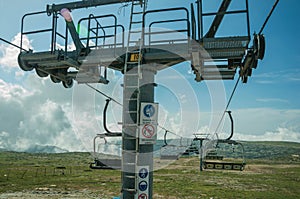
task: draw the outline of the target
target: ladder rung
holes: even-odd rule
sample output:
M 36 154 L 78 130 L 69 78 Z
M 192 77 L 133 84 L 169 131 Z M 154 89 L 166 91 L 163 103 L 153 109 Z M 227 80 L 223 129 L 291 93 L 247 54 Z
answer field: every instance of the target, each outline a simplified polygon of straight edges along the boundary
M 127 137 L 122 139 L 129 140 L 136 140 L 138 138 L 134 137 Z M 135 150 L 134 152 L 136 152 Z
M 137 98 L 127 98 L 124 100 L 131 101 L 135 100 L 135 101 L 139 99 Z
M 141 33 L 143 31 L 141 30 L 138 30 L 134 31 L 129 31 L 129 33 Z
M 131 165 L 132 166 L 137 164 L 135 163 L 123 163 L 126 165 Z
M 144 22 L 142 21 L 134 21 L 130 23 L 135 24 L 136 24 Z
M 124 124 L 125 127 L 138 127 L 138 124 Z
M 125 150 L 124 148 L 123 153 L 131 153 L 131 154 L 135 153 L 135 155 L 139 155 L 138 154 L 137 150 Z M 125 137 L 125 139 L 126 139 L 126 138 Z
M 126 73 L 126 76 L 138 76 L 140 74 L 136 73 Z M 128 63 L 128 62 L 127 61 L 127 63 Z
M 125 62 L 128 64 L 138 64 L 140 62 Z
M 144 14 L 144 12 L 132 12 L 132 14 Z
M 125 175 L 126 178 L 135 179 L 136 178 L 135 174 L 134 176 L 130 175 Z
M 139 86 L 125 86 L 125 88 L 139 88 Z
M 141 41 L 139 40 L 130 40 L 127 42 L 132 43 L 139 43 Z
M 144 0 L 139 0 L 139 2 L 134 1 L 133 3 L 132 1 L 133 5 L 140 5 L 144 4 Z
M 131 166 L 136 165 L 136 162 L 125 162 L 122 164 L 127 165 L 133 165 Z M 136 151 L 132 152 L 129 153 L 136 153 Z
M 132 192 L 136 192 L 136 189 L 124 188 L 123 187 L 123 191 Z
M 124 111 L 127 113 L 135 113 L 135 114 L 139 112 L 137 111 Z
M 140 49 L 136 49 L 128 52 L 126 53 L 140 53 L 142 51 Z M 139 42 L 137 41 L 128 41 L 131 42 Z

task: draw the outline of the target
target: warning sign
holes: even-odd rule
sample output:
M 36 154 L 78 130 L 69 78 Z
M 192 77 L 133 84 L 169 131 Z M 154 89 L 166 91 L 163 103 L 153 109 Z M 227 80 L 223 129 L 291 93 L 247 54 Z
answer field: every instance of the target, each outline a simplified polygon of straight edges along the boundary
M 141 126 L 140 127 L 139 139 L 140 143 L 138 144 L 155 144 L 156 142 L 157 136 L 157 132 L 156 134 L 157 129 L 156 125 L 150 124 L 145 124 Z
M 147 194 L 143 193 L 139 195 L 138 198 L 139 199 L 148 199 L 148 198 Z
M 140 114 L 140 121 L 139 136 L 139 140 L 141 145 L 146 144 L 155 144 L 156 142 L 157 134 L 157 130 L 158 110 L 158 104 L 156 103 L 147 103 L 143 102 L 141 103 Z
M 149 191 L 149 166 L 138 166 L 137 169 L 138 173 L 137 182 L 138 187 L 137 189 L 137 193 L 135 195 L 135 199 L 148 199 Z
M 146 179 L 144 178 L 148 177 L 148 170 L 145 168 L 141 168 L 139 171 L 139 177 L 143 179 Z
M 141 181 L 139 184 L 139 190 L 142 191 L 146 191 L 148 187 L 148 185 L 146 181 Z
M 157 124 L 158 114 L 158 104 L 156 103 L 141 103 L 140 116 L 140 123 L 143 124 Z
M 154 126 L 150 124 L 146 124 L 143 126 L 142 133 L 143 137 L 146 138 L 152 138 L 154 136 L 155 132 Z

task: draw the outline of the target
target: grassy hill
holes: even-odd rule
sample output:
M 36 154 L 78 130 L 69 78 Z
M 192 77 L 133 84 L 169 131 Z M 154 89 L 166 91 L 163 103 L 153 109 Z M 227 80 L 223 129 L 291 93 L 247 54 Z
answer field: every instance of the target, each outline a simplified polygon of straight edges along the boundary
M 243 142 L 243 143 L 245 150 L 245 158 L 248 159 L 254 159 L 271 160 L 275 160 L 278 162 L 284 163 L 288 162 L 292 163 L 293 157 L 291 156 L 296 155 L 300 155 L 300 143 L 290 142 Z
M 300 160 L 291 155 L 300 155 L 300 143 L 278 142 L 243 142 L 246 153 L 245 153 L 247 164 L 244 171 L 207 170 L 199 172 L 199 157 L 181 158 L 164 168 L 154 172 L 154 198 L 170 198 L 174 199 L 191 198 L 291 198 L 297 198 L 300 193 Z M 91 154 L 87 153 L 37 154 L 26 153 L 8 152 L 2 151 L 0 154 L 0 198 L 98 198 L 105 199 L 120 195 L 121 184 L 120 179 L 121 172 L 112 170 L 93 170 L 89 169 L 89 164 L 92 160 Z

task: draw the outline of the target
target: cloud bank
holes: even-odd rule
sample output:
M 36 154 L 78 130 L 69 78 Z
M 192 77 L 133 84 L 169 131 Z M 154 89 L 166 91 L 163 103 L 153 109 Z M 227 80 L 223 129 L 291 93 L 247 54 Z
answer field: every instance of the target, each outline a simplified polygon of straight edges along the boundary
M 53 84 L 49 78 L 40 78 L 33 72 L 24 73 L 19 69 L 16 61 L 19 51 L 7 45 L 0 45 L 1 54 L 0 60 L 0 147 L 10 150 L 23 151 L 35 145 L 51 145 L 72 151 L 92 151 L 92 145 L 93 137 L 98 133 L 104 133 L 102 122 L 102 112 L 105 101 L 104 97 L 97 94 L 84 85 L 76 85 L 74 89 L 64 89 L 61 84 Z M 246 140 L 292 141 L 300 142 L 300 110 L 261 108 L 252 108 L 250 109 L 241 109 L 233 110 L 233 116 L 235 120 L 235 139 Z M 177 92 L 165 82 L 165 78 L 157 79 L 164 88 L 156 95 L 170 93 L 167 100 L 161 100 L 161 104 L 159 119 L 160 124 L 183 137 L 193 137 L 193 133 L 207 133 L 209 124 L 212 117 L 212 113 L 202 111 L 194 106 L 199 106 L 195 101 L 197 97 L 192 98 L 184 93 L 187 90 L 175 85 L 172 86 L 181 92 Z M 120 75 L 116 75 L 113 71 L 110 71 L 111 83 L 106 86 L 98 86 L 102 91 L 114 97 L 121 102 L 122 92 L 121 84 L 122 80 Z M 108 111 L 108 119 L 109 127 L 115 131 L 121 131 L 120 126 L 116 124 L 121 121 L 121 112 L 122 108 L 117 105 L 112 103 Z M 229 131 L 228 126 L 229 122 L 225 120 L 224 127 L 221 131 L 225 134 Z M 172 109 L 172 98 L 175 97 L 174 106 L 180 104 L 179 108 Z M 11 42 L 18 44 L 19 34 Z M 165 130 L 160 130 L 158 138 L 162 138 Z M 23 76 L 21 81 L 15 81 L 20 75 Z M 26 40 L 28 49 L 30 46 L 30 41 Z M 278 99 L 266 99 L 269 100 L 278 101 Z M 184 111 L 182 111 L 180 106 L 184 107 Z M 197 95 L 197 92 L 192 94 Z

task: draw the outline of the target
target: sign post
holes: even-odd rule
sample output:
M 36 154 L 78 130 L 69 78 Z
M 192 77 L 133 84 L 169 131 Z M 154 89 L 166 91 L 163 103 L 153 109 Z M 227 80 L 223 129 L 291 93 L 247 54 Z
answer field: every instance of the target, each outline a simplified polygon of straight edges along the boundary
M 154 79 L 156 72 L 154 65 L 143 65 L 141 68 L 142 77 L 140 80 L 138 75 L 133 75 L 127 78 L 128 72 L 124 75 L 124 85 L 133 85 L 137 82 L 139 82 L 139 88 L 134 88 L 135 92 L 130 86 L 124 86 L 123 107 L 123 127 L 122 148 L 123 154 L 122 159 L 122 199 L 152 199 L 153 191 L 153 156 L 154 144 L 156 140 L 157 128 L 158 104 L 154 103 L 154 90 L 155 86 Z
M 157 130 L 158 110 L 158 104 L 156 103 L 141 103 L 140 114 L 140 119 L 139 138 L 139 143 L 140 145 L 149 144 L 154 144 L 156 143 L 157 135 Z
M 148 199 L 149 197 L 149 166 L 139 166 L 137 167 L 138 173 L 137 181 L 138 187 L 137 193 L 135 198 L 138 199 Z

